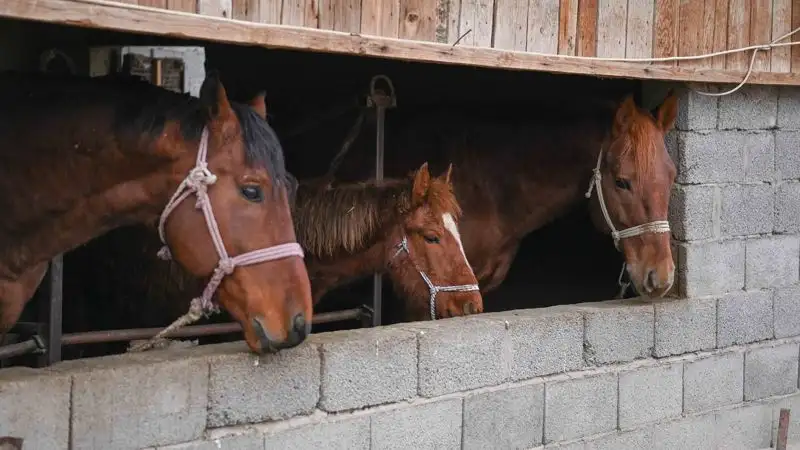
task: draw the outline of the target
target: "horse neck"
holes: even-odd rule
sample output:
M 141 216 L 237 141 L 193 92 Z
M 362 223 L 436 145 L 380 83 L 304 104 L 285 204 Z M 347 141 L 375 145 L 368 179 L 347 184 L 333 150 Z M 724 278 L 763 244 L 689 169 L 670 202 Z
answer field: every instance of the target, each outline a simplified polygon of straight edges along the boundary
M 30 127 L 21 129 L 22 140 L 17 153 L 1 155 L 8 162 L 0 165 L 0 198 L 6 218 L 3 223 L 4 232 L 0 242 L 0 275 L 13 279 L 28 267 L 70 250 L 119 226 L 137 223 L 154 223 L 181 178 L 193 163 L 195 155 L 187 153 L 171 160 L 156 156 L 150 139 L 143 136 L 127 136 L 114 132 L 109 120 L 99 117 L 114 117 L 113 111 L 99 109 L 91 112 L 93 120 L 82 117 L 66 117 L 58 123 L 68 134 L 48 135 Z M 31 172 L 37 175 L 37 183 L 31 184 L 25 179 Z M 81 120 L 92 123 L 94 127 L 85 125 Z M 30 150 L 35 150 L 37 154 L 31 157 Z
M 361 251 L 354 253 L 341 253 L 335 257 L 329 258 L 320 258 L 307 252 L 306 264 L 315 301 L 327 292 L 335 288 L 375 273 L 384 273 L 386 269 L 386 244 L 382 240 Z

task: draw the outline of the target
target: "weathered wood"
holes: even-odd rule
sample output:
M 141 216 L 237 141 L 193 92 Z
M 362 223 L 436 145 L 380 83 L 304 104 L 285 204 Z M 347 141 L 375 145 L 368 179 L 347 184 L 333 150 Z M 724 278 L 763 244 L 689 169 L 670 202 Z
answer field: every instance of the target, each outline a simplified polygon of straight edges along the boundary
M 653 56 L 660 58 L 677 56 L 678 52 L 679 0 L 660 0 L 655 3 L 654 22 Z M 677 62 L 673 61 L 655 63 L 656 65 L 671 66 L 677 66 Z
M 400 14 L 399 37 L 407 39 L 436 42 L 436 35 L 438 22 L 437 7 L 437 0 L 400 0 Z
M 320 28 L 320 21 L 319 0 L 283 0 L 283 3 L 280 14 L 281 19 L 280 23 L 286 25 L 303 26 L 313 28 Z M 279 3 L 280 0 L 273 0 Z
M 792 7 L 791 0 L 774 0 L 773 4 L 772 25 L 771 40 L 777 39 L 792 30 L 791 22 L 792 20 Z M 775 72 L 790 72 L 791 68 L 791 47 L 774 47 L 770 53 L 770 71 Z M 784 41 L 788 43 L 788 39 Z
M 739 83 L 745 71 L 737 71 L 657 66 L 601 61 L 577 61 L 555 56 L 546 56 L 484 48 L 427 42 L 414 42 L 389 38 L 369 37 L 322 30 L 240 22 L 193 14 L 180 14 L 99 0 L 38 0 L 32 3 L 27 0 L 5 0 L 0 3 L 0 17 L 119 31 L 129 31 L 156 36 L 203 40 L 240 45 L 340 54 L 352 54 L 401 60 L 514 70 L 527 70 L 571 74 L 587 74 L 596 76 L 717 83 Z M 748 82 L 753 84 L 800 85 L 800 76 L 794 73 L 754 73 Z
M 399 37 L 400 11 L 400 0 L 363 0 L 361 14 L 361 33 L 376 36 L 395 37 Z
M 597 31 L 597 56 L 602 57 L 624 58 L 626 47 L 626 29 L 627 7 L 627 0 L 604 0 L 599 2 Z
M 561 0 L 559 8 L 558 50 L 558 54 L 565 55 L 576 55 L 578 25 L 578 6 L 579 0 Z
M 467 45 L 483 47 L 490 47 L 491 43 L 493 24 L 493 0 L 461 0 L 459 29 L 462 36 L 464 36 L 458 45 Z
M 441 0 L 442 2 L 446 2 L 448 11 L 447 10 L 448 31 L 447 29 L 446 43 L 454 44 L 461 35 L 460 28 L 460 20 L 461 0 Z
M 714 6 L 713 42 L 711 52 L 713 53 L 723 51 L 727 49 L 728 30 L 728 15 L 729 0 L 715 0 Z M 724 69 L 726 64 L 726 56 L 723 55 L 710 58 L 710 67 L 718 69 Z
M 683 56 L 688 56 L 701 54 L 701 50 L 705 27 L 704 18 L 705 1 L 701 0 L 695 0 L 693 1 L 681 1 L 679 7 L 679 16 L 678 55 Z M 685 67 L 703 67 L 707 64 L 702 61 L 679 61 L 677 65 Z
M 195 13 L 197 12 L 197 0 L 167 0 L 167 9 L 171 10 Z
M 198 12 L 199 14 L 217 17 L 230 18 L 232 13 L 232 4 L 231 0 L 198 0 Z
M 142 6 L 146 6 L 159 8 L 166 9 L 167 7 L 167 0 L 138 0 L 138 4 Z M 136 3 L 135 1 L 132 3 Z
M 232 0 L 232 16 L 234 19 L 258 22 L 259 13 L 258 8 L 259 7 L 258 0 Z
M 496 4 L 493 44 L 494 48 L 525 51 L 527 43 L 528 23 L 528 0 L 495 0 Z
M 728 32 L 728 48 L 731 49 L 745 47 L 750 45 L 750 10 L 751 0 L 729 0 L 729 7 Z M 748 67 L 751 56 L 751 52 L 738 52 L 727 55 L 726 64 L 726 69 L 733 70 L 746 71 Z
M 540 53 L 557 54 L 558 48 L 559 0 L 530 0 L 527 19 L 527 51 Z
M 361 0 L 336 0 L 334 3 L 334 11 L 333 30 L 352 33 L 360 33 L 361 13 Z
M 787 450 L 788 438 L 788 430 L 790 426 L 790 408 L 780 408 L 779 413 L 778 426 L 776 443 L 775 450 Z
M 579 0 L 578 17 L 578 36 L 577 55 L 582 56 L 596 56 L 597 52 L 597 31 L 598 9 L 598 0 Z
M 628 4 L 625 57 L 630 58 L 648 58 L 652 56 L 653 44 L 653 34 L 652 32 L 654 8 L 654 0 L 629 0 Z
M 772 0 L 751 0 L 750 44 L 767 44 L 771 41 L 772 21 Z M 770 54 L 762 51 L 756 56 L 753 71 L 770 71 Z

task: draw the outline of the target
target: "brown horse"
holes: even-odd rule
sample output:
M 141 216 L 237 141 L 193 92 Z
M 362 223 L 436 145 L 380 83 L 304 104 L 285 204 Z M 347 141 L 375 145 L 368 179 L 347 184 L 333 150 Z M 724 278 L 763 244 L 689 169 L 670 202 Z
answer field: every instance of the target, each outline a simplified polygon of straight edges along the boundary
M 215 73 L 204 79 L 200 99 L 173 93 L 142 81 L 111 77 L 102 79 L 59 78 L 37 74 L 4 74 L 0 79 L 0 205 L 5 218 L 0 225 L 0 330 L 11 328 L 46 273 L 47 261 L 119 226 L 134 224 L 156 225 L 172 256 L 189 272 L 198 277 L 212 277 L 203 296 L 193 301 L 195 315 L 208 306 L 218 284 L 219 301 L 243 326 L 246 342 L 253 351 L 271 351 L 300 344 L 309 332 L 312 306 L 308 277 L 296 239 L 288 199 L 293 180 L 285 171 L 283 151 L 274 131 L 249 106 L 230 102 Z
M 412 175 L 404 179 L 389 179 L 379 183 L 373 181 L 323 188 L 301 182 L 293 215 L 299 240 L 307 253 L 307 263 L 315 305 L 329 290 L 376 273 L 388 273 L 396 293 L 405 300 L 408 316 L 412 321 L 481 313 L 483 306 L 476 279 L 465 257 L 457 222 L 462 212 L 453 192 L 450 167 L 441 177 L 431 178 L 426 162 Z
M 627 271 L 638 293 L 652 297 L 664 296 L 673 285 L 674 269 L 667 218 L 669 200 L 676 169 L 665 147 L 665 135 L 674 125 L 678 106 L 676 94 L 670 94 L 654 113 L 639 108 L 630 96 L 609 110 L 547 111 L 545 115 L 516 111 L 506 114 L 496 110 L 484 115 L 479 110 L 405 111 L 398 109 L 387 117 L 385 165 L 387 176 L 398 175 L 425 160 L 440 168 L 452 161 L 459 175 L 455 182 L 455 193 L 464 210 L 461 234 L 467 257 L 485 293 L 495 289 L 505 278 L 523 237 L 567 213 L 589 197 L 593 221 L 600 231 L 611 234 L 625 256 Z M 335 175 L 342 180 L 360 179 L 372 175 L 373 137 L 361 135 Z

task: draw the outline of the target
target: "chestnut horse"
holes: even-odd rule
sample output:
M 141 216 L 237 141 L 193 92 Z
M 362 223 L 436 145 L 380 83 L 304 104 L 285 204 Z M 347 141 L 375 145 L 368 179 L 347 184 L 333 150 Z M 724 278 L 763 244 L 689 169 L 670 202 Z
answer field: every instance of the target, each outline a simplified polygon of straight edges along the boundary
M 466 315 L 483 312 L 483 305 L 476 279 L 466 258 L 457 224 L 461 211 L 453 191 L 450 166 L 443 176 L 431 178 L 426 162 L 411 177 L 340 185 L 330 188 L 321 188 L 301 182 L 293 215 L 299 240 L 307 253 L 307 263 L 315 305 L 330 290 L 376 273 L 388 273 L 396 293 L 405 301 L 408 316 L 412 321 Z
M 540 115 L 517 111 L 505 113 L 497 109 L 483 115 L 479 110 L 409 111 L 398 109 L 387 116 L 385 165 L 387 177 L 400 174 L 424 160 L 439 168 L 452 162 L 458 175 L 453 186 L 464 211 L 464 219 L 460 225 L 465 251 L 484 293 L 494 290 L 505 278 L 523 237 L 567 213 L 589 197 L 592 221 L 600 231 L 611 234 L 614 243 L 624 254 L 627 272 L 637 292 L 650 297 L 664 296 L 673 285 L 674 269 L 667 218 L 669 200 L 676 169 L 665 147 L 665 134 L 674 127 L 678 106 L 676 94 L 671 93 L 654 113 L 638 107 L 630 95 L 610 110 L 567 112 L 549 111 Z M 335 175 L 342 180 L 361 179 L 372 175 L 374 137 L 362 135 L 354 144 Z
M 294 181 L 285 171 L 283 150 L 273 130 L 249 106 L 230 102 L 215 73 L 205 78 L 199 99 L 170 92 L 143 81 L 120 78 L 63 78 L 38 74 L 3 74 L 0 83 L 0 207 L 5 217 L 0 226 L 0 330 L 7 331 L 16 321 L 45 274 L 48 260 L 118 227 L 131 224 L 157 225 L 160 236 L 177 262 L 196 277 L 212 278 L 202 296 L 192 301 L 193 316 L 215 307 L 210 301 L 218 285 L 218 302 L 242 324 L 247 345 L 256 353 L 299 345 L 309 332 L 312 309 L 310 287 L 302 250 L 296 241 L 288 197 Z

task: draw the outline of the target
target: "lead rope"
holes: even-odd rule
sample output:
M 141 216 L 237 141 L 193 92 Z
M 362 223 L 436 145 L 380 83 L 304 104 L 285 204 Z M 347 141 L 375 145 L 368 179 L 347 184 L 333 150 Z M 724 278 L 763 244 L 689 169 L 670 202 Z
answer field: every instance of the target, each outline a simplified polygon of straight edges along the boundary
M 429 290 L 430 295 L 429 302 L 430 314 L 431 320 L 436 320 L 435 300 L 436 296 L 439 292 L 466 292 L 479 290 L 479 286 L 476 284 L 462 285 L 440 286 L 434 285 L 426 273 L 419 268 L 414 261 L 409 258 L 412 264 L 421 276 L 423 280 L 426 284 Z M 394 247 L 398 249 L 391 259 L 392 260 L 397 257 L 401 252 L 405 251 L 410 256 L 410 251 L 408 245 L 407 236 L 404 236 L 400 242 Z
M 217 177 L 207 167 L 208 129 L 204 127 L 195 166 L 180 184 L 161 214 L 158 226 L 159 235 L 163 246 L 157 254 L 162 260 L 170 260 L 172 256 L 165 239 L 164 226 L 169 215 L 184 200 L 193 193 L 198 197 L 194 207 L 201 209 L 214 246 L 219 257 L 219 262 L 201 295 L 191 300 L 189 311 L 149 340 L 131 347 L 129 352 L 137 352 L 152 348 L 167 334 L 181 327 L 194 322 L 204 316 L 208 316 L 219 311 L 219 307 L 212 300 L 214 293 L 225 276 L 231 274 L 237 266 L 244 266 L 281 259 L 293 256 L 304 258 L 304 253 L 299 244 L 295 242 L 282 244 L 245 253 L 231 258 L 226 251 L 213 211 L 208 193 L 208 187 L 217 181 Z
M 670 232 L 670 226 L 668 220 L 658 220 L 635 226 L 618 231 L 613 224 L 607 209 L 603 196 L 601 167 L 603 151 L 601 148 L 597 161 L 589 187 L 584 196 L 589 199 L 595 186 L 602 213 L 611 233 L 615 248 L 619 251 L 619 241 L 622 239 L 636 236 L 647 233 L 661 233 Z M 627 266 L 624 262 L 618 279 L 618 283 L 620 287 L 618 298 L 622 298 L 631 283 L 622 281 Z

